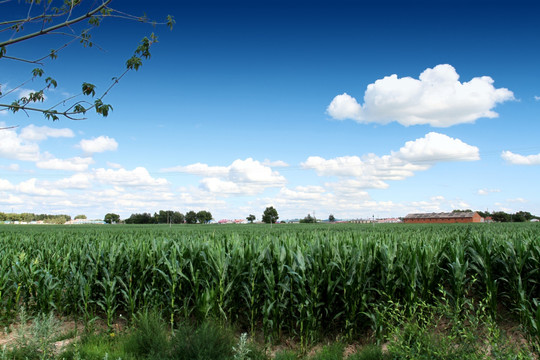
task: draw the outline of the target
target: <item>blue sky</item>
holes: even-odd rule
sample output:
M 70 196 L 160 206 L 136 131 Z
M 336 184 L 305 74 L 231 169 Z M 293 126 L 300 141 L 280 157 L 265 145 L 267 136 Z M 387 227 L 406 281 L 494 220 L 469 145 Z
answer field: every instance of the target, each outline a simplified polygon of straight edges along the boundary
M 118 19 L 106 19 L 91 33 L 96 46 L 85 49 L 76 42 L 61 52 L 57 60 L 44 62 L 45 74 L 58 80 L 58 88 L 47 92 L 43 106 L 50 106 L 79 91 L 82 81 L 96 84 L 99 93 L 108 87 L 111 78 L 120 74 L 140 39 L 154 30 L 160 41 L 152 46 L 152 56 L 138 72 L 129 72 L 105 99 L 115 109 L 106 119 L 90 113 L 85 121 L 48 121 L 38 114 L 0 112 L 0 124 L 17 128 L 0 130 L 0 211 L 81 214 L 98 219 L 113 211 L 124 218 L 135 212 L 154 212 L 162 209 L 211 211 L 215 219 L 260 216 L 266 206 L 276 206 L 281 218 L 298 218 L 314 212 L 319 217 L 350 218 L 404 216 L 409 212 L 446 211 L 465 208 L 512 212 L 523 210 L 540 215 L 540 200 L 536 189 L 540 171 L 539 78 L 540 26 L 535 18 L 540 6 L 532 1 L 158 1 L 153 2 L 113 0 L 110 7 L 137 16 L 143 13 L 159 21 L 171 13 L 177 21 L 174 29 Z M 21 86 L 35 66 L 10 59 L 0 59 L 0 82 L 3 94 L 15 88 L 11 94 L 0 99 L 1 104 L 43 85 L 38 79 Z M 65 43 L 67 36 L 52 35 L 8 47 L 8 55 L 34 59 Z M 6 14 L 27 14 L 28 6 L 14 1 L 1 4 L 1 20 L 7 19 Z M 0 32 L 0 42 L 15 35 L 7 31 Z

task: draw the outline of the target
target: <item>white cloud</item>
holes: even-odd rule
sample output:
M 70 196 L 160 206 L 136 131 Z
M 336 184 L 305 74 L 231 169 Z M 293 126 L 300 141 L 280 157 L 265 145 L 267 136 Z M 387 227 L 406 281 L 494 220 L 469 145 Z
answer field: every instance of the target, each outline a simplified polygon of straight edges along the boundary
M 265 159 L 262 163 L 263 165 L 271 167 L 287 167 L 290 165 L 285 162 L 280 160 L 274 161 L 270 161 L 269 159 Z
M 229 171 L 227 167 L 221 166 L 210 166 L 206 164 L 198 163 L 185 166 L 179 166 L 168 168 L 162 169 L 163 172 L 178 172 L 191 174 L 201 176 L 217 177 L 222 176 L 226 176 Z
M 52 128 L 45 126 L 38 127 L 32 124 L 22 129 L 20 136 L 21 139 L 28 141 L 39 141 L 47 139 L 49 137 L 57 138 L 60 137 L 71 138 L 75 136 L 72 130 L 67 128 L 59 129 Z
M 12 205 L 17 205 L 25 203 L 24 200 L 19 197 L 13 195 L 13 194 L 9 194 L 6 196 L 1 196 L 0 198 L 0 202 L 1 204 Z
M 26 161 L 37 161 L 39 158 L 39 146 L 34 143 L 28 143 L 21 138 L 14 129 L 5 129 L 0 131 L 0 158 L 12 159 Z M 0 128 L 4 125 L 0 123 Z
M 536 101 L 540 101 L 540 96 L 534 96 L 534 98 Z
M 513 153 L 509 151 L 503 151 L 501 155 L 501 157 L 509 163 L 516 165 L 540 165 L 540 154 L 532 155 L 528 155 L 526 156 Z
M 344 187 L 349 186 L 355 188 L 385 188 L 389 186 L 383 181 L 392 180 L 402 180 L 408 177 L 414 176 L 415 172 L 429 169 L 434 163 L 449 161 L 470 161 L 479 159 L 479 148 L 466 144 L 458 139 L 451 138 L 445 135 L 432 132 L 417 140 L 407 142 L 400 150 L 389 155 L 379 156 L 372 154 L 368 154 L 361 157 L 355 156 L 345 156 L 327 160 L 317 156 L 311 156 L 301 165 L 305 168 L 315 170 L 319 176 L 335 176 L 343 178 L 351 177 L 356 179 L 333 185 Z
M 250 195 L 262 192 L 269 187 L 278 187 L 285 184 L 286 179 L 277 172 L 250 157 L 245 160 L 238 159 L 228 166 L 210 166 L 206 164 L 198 163 L 186 166 L 178 166 L 173 168 L 163 169 L 163 171 L 168 172 L 176 171 L 205 177 L 200 182 L 200 188 L 212 193 L 226 195 L 234 194 L 241 195 Z
M 95 170 L 94 175 L 97 180 L 103 183 L 124 186 L 163 186 L 168 184 L 167 180 L 163 178 L 153 178 L 144 167 L 137 167 L 133 170 L 117 169 L 119 170 L 99 168 Z
M 123 166 L 120 164 L 115 163 L 111 162 L 107 162 L 109 161 L 106 162 L 108 167 L 116 169 L 121 169 Z
M 3 191 L 10 190 L 14 189 L 14 185 L 11 184 L 8 180 L 2 179 L 0 177 L 0 191 Z
M 68 178 L 61 179 L 55 182 L 56 187 L 64 189 L 87 189 L 91 187 L 92 183 L 93 175 L 86 173 L 77 173 Z
M 476 77 L 467 82 L 460 82 L 458 73 L 451 65 L 444 64 L 428 69 L 421 73 L 419 79 L 409 77 L 399 78 L 394 74 L 375 81 L 375 83 L 368 85 L 364 95 L 364 104 L 359 104 L 357 100 L 346 93 L 336 96 L 327 108 L 327 113 L 336 120 L 351 119 L 361 123 L 377 123 L 384 124 L 395 121 L 405 126 L 424 124 L 428 124 L 435 127 L 446 127 L 463 123 L 471 123 L 482 117 L 493 118 L 499 115 L 491 110 L 499 103 L 514 99 L 513 93 L 505 88 L 496 89 L 493 85 L 493 78 L 486 76 Z
M 527 203 L 528 201 L 522 198 L 515 198 L 513 199 L 509 199 L 506 201 L 513 203 Z
M 371 188 L 380 189 L 385 189 L 390 186 L 386 183 L 377 179 L 343 179 L 337 182 L 331 182 L 325 183 L 325 186 L 332 188 L 335 192 L 344 196 L 347 196 L 352 194 L 356 194 L 365 189 Z
M 67 196 L 66 193 L 57 189 L 50 189 L 43 187 L 37 186 L 37 178 L 33 178 L 26 181 L 19 183 L 16 187 L 17 191 L 21 193 L 29 195 L 46 196 L 46 197 L 53 196 Z
M 451 138 L 446 135 L 434 132 L 430 132 L 423 138 L 406 142 L 405 146 L 400 149 L 398 153 L 392 154 L 402 159 L 412 162 L 426 162 L 449 161 L 474 161 L 480 159 L 478 148 L 467 144 L 458 139 Z
M 501 191 L 500 189 L 479 189 L 477 192 L 478 195 L 487 195 L 491 193 L 497 193 Z
M 80 158 L 82 157 L 76 157 L 69 159 L 54 159 L 56 158 L 36 162 L 36 167 L 43 169 L 60 170 L 75 171 L 79 172 L 87 170 L 89 165 L 94 163 L 94 160 L 90 157 Z
M 111 138 L 107 136 L 101 136 L 89 140 L 85 139 L 81 140 L 79 145 L 85 153 L 98 153 L 108 151 L 113 151 L 118 148 L 118 144 L 115 139 Z

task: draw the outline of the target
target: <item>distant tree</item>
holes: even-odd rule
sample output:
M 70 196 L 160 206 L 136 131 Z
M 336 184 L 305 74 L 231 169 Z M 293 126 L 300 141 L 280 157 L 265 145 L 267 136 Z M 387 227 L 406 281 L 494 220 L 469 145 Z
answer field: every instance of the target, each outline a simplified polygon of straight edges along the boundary
M 456 213 L 469 212 L 474 212 L 470 209 L 456 209 L 452 211 L 452 213 Z
M 491 213 L 487 211 L 483 212 L 485 211 L 477 211 L 477 212 L 480 216 L 484 218 L 492 216 L 491 215 Z
M 169 210 L 165 211 L 160 209 L 159 213 L 155 213 L 154 216 L 155 219 L 158 224 L 180 224 L 184 222 L 184 215 L 181 213 L 177 211 Z
M 511 216 L 508 214 L 502 211 L 498 211 L 500 212 L 495 212 L 491 214 L 493 221 L 500 222 L 510 222 L 511 220 Z
M 328 220 L 330 222 L 335 222 L 336 220 L 333 214 L 330 214 Z
M 512 220 L 522 222 L 529 221 L 535 217 L 529 212 L 521 211 L 519 211 L 514 214 L 513 218 L 520 219 L 518 220 Z
M 183 214 L 177 211 L 176 211 L 172 213 L 171 218 L 171 223 L 174 224 L 183 224 L 185 218 Z
M 204 224 L 205 224 L 211 221 L 212 219 L 212 215 L 210 212 L 203 210 L 201 211 L 199 211 L 196 215 L 196 217 L 199 223 Z
M 250 223 L 254 223 L 253 222 L 256 218 L 256 216 L 251 214 L 246 218 Z
M 316 219 L 309 214 L 305 217 L 305 218 L 300 220 L 300 223 L 315 223 L 316 221 Z
M 141 213 L 143 214 L 135 213 L 137 214 L 133 214 L 127 219 L 125 221 L 126 224 L 154 224 L 155 222 L 155 218 L 149 213 Z
M 86 215 L 76 215 L 74 218 L 75 220 L 80 219 L 87 219 Z
M 197 215 L 194 211 L 190 211 L 185 214 L 185 222 L 188 224 L 196 224 L 197 222 Z
M 104 222 L 108 224 L 117 223 L 121 222 L 120 221 L 120 217 L 118 214 L 112 213 L 107 213 L 104 218 Z
M 272 206 L 266 208 L 262 216 L 262 221 L 268 224 L 275 223 L 279 218 L 277 210 Z

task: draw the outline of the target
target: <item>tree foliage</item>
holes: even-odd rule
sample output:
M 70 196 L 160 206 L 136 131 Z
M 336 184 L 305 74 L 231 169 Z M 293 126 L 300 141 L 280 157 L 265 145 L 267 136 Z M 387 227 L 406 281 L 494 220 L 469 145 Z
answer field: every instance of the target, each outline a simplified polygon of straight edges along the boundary
M 0 111 L 23 112 L 27 114 L 34 112 L 42 113 L 49 120 L 58 120 L 62 117 L 74 120 L 84 119 L 87 112 L 92 111 L 106 118 L 112 109 L 112 105 L 104 103 L 104 98 L 115 85 L 131 70 L 137 71 L 145 60 L 151 57 L 150 48 L 157 40 L 157 36 L 153 33 L 143 38 L 126 62 L 124 71 L 117 76 L 113 77 L 109 87 L 100 93 L 96 93 L 96 85 L 83 81 L 80 90 L 76 95 L 70 96 L 51 106 L 41 106 L 46 97 L 45 93 L 57 87 L 57 81 L 45 72 L 46 62 L 55 60 L 63 50 L 78 40 L 84 48 L 94 46 L 91 31 L 100 26 L 101 22 L 109 18 L 124 19 L 148 23 L 168 25 L 171 30 L 175 22 L 172 16 L 168 15 L 166 21 L 159 23 L 151 21 L 145 16 L 134 16 L 117 10 L 111 7 L 112 0 L 91 1 L 87 0 L 68 1 L 52 0 L 27 0 L 14 5 L 14 0 L 0 1 L 0 13 L 6 14 L 15 6 L 24 7 L 24 17 L 18 18 L 14 14 L 11 19 L 4 16 L 0 24 L 0 61 L 15 61 L 27 64 L 31 67 L 28 79 L 17 86 L 7 90 L 2 88 L 3 82 L 0 78 Z M 33 41 L 51 35 L 60 35 L 61 41 L 57 42 L 55 48 L 46 54 L 37 54 L 31 59 L 19 57 L 12 46 L 23 41 L 33 45 Z M 26 83 L 42 81 L 39 89 L 18 98 L 14 96 Z
M 256 218 L 256 216 L 252 214 L 250 214 L 247 218 L 246 216 L 246 220 L 250 222 L 250 223 L 254 223 L 253 222 Z
M 276 222 L 279 218 L 277 210 L 272 206 L 270 206 L 265 209 L 262 216 L 262 221 L 268 224 L 273 223 L 271 224 L 276 223 Z
M 6 213 L 0 212 L 0 221 L 7 221 L 12 222 L 17 221 L 22 222 L 43 221 L 44 223 L 59 224 L 63 224 L 67 221 L 71 220 L 71 216 L 62 214 L 60 215 L 38 214 L 30 213 Z
M 107 213 L 104 218 L 104 222 L 108 224 L 117 223 L 121 222 L 120 221 L 120 217 L 118 214 L 112 213 Z
M 212 219 L 212 215 L 210 212 L 203 210 L 201 211 L 199 211 L 196 215 L 196 217 L 199 223 L 204 224 L 205 224 L 211 221 Z
M 306 218 L 300 220 L 300 223 L 316 223 L 316 219 L 309 214 L 305 217 Z
M 336 220 L 333 214 L 330 214 L 328 220 L 330 222 L 335 222 Z
M 134 213 L 136 214 L 132 214 L 129 218 L 125 219 L 125 223 L 128 224 L 154 224 L 155 222 L 155 218 L 149 213 Z
M 185 214 L 185 222 L 188 224 L 196 224 L 197 222 L 197 213 L 194 212 L 194 211 L 190 211 Z
M 177 211 L 169 210 L 165 211 L 160 209 L 159 213 L 155 213 L 154 216 L 156 223 L 161 224 L 183 224 L 184 222 L 184 215 L 181 213 Z

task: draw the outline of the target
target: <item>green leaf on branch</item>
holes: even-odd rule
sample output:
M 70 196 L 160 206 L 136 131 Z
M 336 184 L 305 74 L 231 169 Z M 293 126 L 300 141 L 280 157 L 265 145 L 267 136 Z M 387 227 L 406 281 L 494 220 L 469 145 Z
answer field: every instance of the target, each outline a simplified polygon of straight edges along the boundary
M 88 83 L 83 83 L 82 86 L 82 91 L 84 95 L 91 95 L 92 97 L 95 96 L 95 85 Z
M 45 81 L 47 85 L 47 88 L 50 88 L 52 85 L 55 89 L 57 87 L 57 83 L 56 80 L 50 77 L 47 77 Z
M 45 117 L 50 120 L 55 121 L 59 120 L 59 117 L 57 116 L 58 112 L 55 110 L 49 110 L 44 112 Z
M 86 111 L 85 107 L 80 104 L 76 104 L 74 108 L 74 112 L 76 113 L 80 113 L 85 114 L 86 112 Z
M 14 113 L 16 113 L 19 109 L 20 111 L 20 106 L 18 101 L 13 101 L 9 108 L 9 110 L 10 110 Z
M 151 54 L 149 50 L 150 49 L 151 41 L 146 37 L 144 37 L 141 41 L 135 52 L 135 54 L 143 57 L 147 59 L 151 57 Z M 152 33 L 151 37 L 157 40 L 157 37 L 153 34 Z
M 98 27 L 100 24 L 100 19 L 98 17 L 94 16 L 92 16 L 89 20 L 89 24 L 93 26 Z
M 103 104 L 102 100 L 100 99 L 96 99 L 94 105 L 97 113 L 103 116 L 103 117 L 107 117 L 109 112 L 113 110 L 112 106 L 108 104 Z
M 6 50 L 5 46 L 1 46 L 3 47 L 0 47 L 0 58 L 1 58 L 6 54 Z
M 142 64 L 142 60 L 138 57 L 134 55 L 126 62 L 126 65 L 127 69 L 131 70 L 133 69 L 137 71 L 138 69 Z
M 169 15 L 167 17 L 167 26 L 168 26 L 170 30 L 172 30 L 176 22 L 175 21 L 173 16 Z
M 36 68 L 32 70 L 32 73 L 33 77 L 37 77 L 37 76 L 41 77 L 43 75 L 44 71 L 44 70 L 40 68 Z
M 86 30 L 81 33 L 80 38 L 81 38 L 80 43 L 83 44 L 84 47 L 92 47 L 93 45 L 94 44 L 90 41 L 91 37 L 87 30 Z
M 49 57 L 54 60 L 55 59 L 57 58 L 57 54 L 56 50 L 52 49 L 50 53 Z
M 44 95 L 43 90 L 41 90 L 37 92 L 33 92 L 29 93 L 28 98 L 25 102 L 43 102 L 44 100 Z M 24 99 L 26 99 L 25 97 Z

